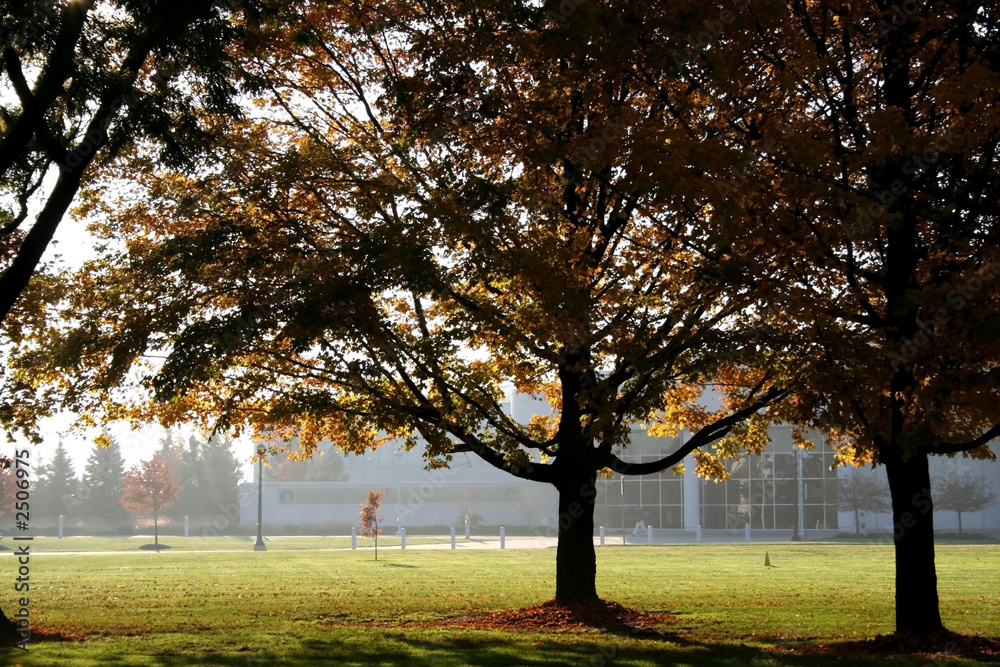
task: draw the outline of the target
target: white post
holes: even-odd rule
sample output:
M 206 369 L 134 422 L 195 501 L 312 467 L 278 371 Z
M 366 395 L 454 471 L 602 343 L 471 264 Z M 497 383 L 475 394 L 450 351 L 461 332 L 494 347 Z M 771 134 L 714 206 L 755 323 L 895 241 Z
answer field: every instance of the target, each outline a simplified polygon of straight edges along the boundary
M 405 550 L 406 548 L 406 533 L 405 528 L 401 528 L 400 530 L 401 542 L 401 549 Z
M 351 531 L 351 549 L 356 551 L 357 545 L 357 528 L 352 526 Z
M 451 527 L 450 535 L 451 541 L 451 549 L 456 549 L 456 531 L 455 527 Z
M 188 515 L 185 515 L 184 520 L 184 535 L 185 537 L 189 537 L 189 519 Z
M 505 529 L 502 525 L 500 528 L 500 547 L 501 549 L 505 549 Z
M 465 539 L 470 539 L 470 531 L 469 518 L 465 516 Z
M 653 541 L 653 530 L 652 526 L 647 526 L 647 543 L 652 545 Z
M 798 532 L 802 540 L 806 539 L 804 507 L 804 491 L 803 468 L 803 459 L 808 456 L 808 451 L 799 449 L 796 453 L 797 465 L 797 479 L 798 513 L 797 524 Z
M 58 520 L 58 538 L 63 539 L 63 533 L 64 519 L 63 515 L 59 515 Z
M 749 523 L 745 525 L 745 541 L 750 543 L 751 539 L 751 527 Z
M 696 533 L 696 542 L 701 544 L 702 540 L 702 525 L 698 524 L 695 531 Z
M 605 545 L 605 528 L 602 524 L 602 526 L 600 526 L 600 545 L 603 546 Z

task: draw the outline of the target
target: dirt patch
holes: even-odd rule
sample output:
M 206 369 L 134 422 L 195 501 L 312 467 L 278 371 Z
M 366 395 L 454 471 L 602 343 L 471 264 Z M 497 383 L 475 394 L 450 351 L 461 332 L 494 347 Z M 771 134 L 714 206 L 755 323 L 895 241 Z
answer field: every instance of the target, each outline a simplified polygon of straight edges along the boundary
M 771 650 L 776 653 L 801 654 L 824 654 L 838 656 L 878 655 L 883 656 L 906 655 L 917 655 L 928 656 L 945 655 L 992 662 L 1000 662 L 1000 641 L 989 638 L 964 635 L 948 631 L 934 633 L 900 635 L 896 634 L 882 635 L 864 640 L 806 645 L 794 647 L 775 647 Z

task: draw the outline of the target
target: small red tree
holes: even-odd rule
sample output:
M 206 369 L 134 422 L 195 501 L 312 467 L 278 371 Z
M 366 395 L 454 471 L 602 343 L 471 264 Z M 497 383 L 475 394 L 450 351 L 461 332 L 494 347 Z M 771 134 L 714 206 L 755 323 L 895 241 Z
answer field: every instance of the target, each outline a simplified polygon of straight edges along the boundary
M 366 501 L 360 505 L 361 509 L 360 516 L 360 531 L 362 536 L 375 538 L 375 559 L 377 562 L 377 538 L 381 531 L 378 525 L 379 520 L 382 518 L 378 516 L 380 505 L 385 493 L 385 489 L 383 488 L 376 492 L 369 488 Z
M 121 487 L 126 491 L 119 503 L 127 510 L 146 513 L 152 512 L 154 520 L 154 544 L 158 546 L 158 516 L 161 511 L 177 502 L 180 483 L 173 473 L 169 461 L 158 452 L 150 460 L 141 462 L 141 466 L 135 466 L 124 474 Z
M 15 496 L 17 490 L 15 473 L 11 466 L 10 460 L 0 455 L 0 517 L 5 514 L 14 510 Z

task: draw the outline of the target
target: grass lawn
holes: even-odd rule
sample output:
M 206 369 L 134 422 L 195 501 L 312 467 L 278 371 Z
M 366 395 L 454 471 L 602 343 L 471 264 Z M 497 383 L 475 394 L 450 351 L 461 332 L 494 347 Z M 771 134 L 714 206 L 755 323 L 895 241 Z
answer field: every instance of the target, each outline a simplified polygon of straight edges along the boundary
M 29 652 L 0 649 L 0 664 L 83 666 L 101 665 L 200 666 L 402 665 L 412 667 L 607 665 L 658 667 L 665 665 L 864 665 L 891 664 L 932 667 L 987 664 L 948 656 L 911 657 L 888 663 L 874 658 L 789 654 L 796 646 L 865 638 L 892 630 L 892 548 L 884 545 L 828 544 L 718 544 L 599 548 L 598 587 L 604 597 L 641 610 L 668 612 L 678 617 L 654 639 L 597 630 L 555 633 L 407 627 L 411 623 L 515 608 L 548 600 L 553 592 L 555 550 L 455 551 L 387 551 L 374 563 L 370 551 L 247 550 L 216 553 L 174 550 L 157 554 L 37 556 L 31 560 L 31 609 L 33 630 L 62 630 L 87 640 L 31 643 Z M 1000 546 L 946 545 L 937 550 L 943 616 L 951 630 L 1000 638 Z M 0 578 L 14 580 L 15 559 L 0 554 Z M 0 588 L 5 607 L 13 600 L 12 586 Z M 773 567 L 762 566 L 766 549 Z

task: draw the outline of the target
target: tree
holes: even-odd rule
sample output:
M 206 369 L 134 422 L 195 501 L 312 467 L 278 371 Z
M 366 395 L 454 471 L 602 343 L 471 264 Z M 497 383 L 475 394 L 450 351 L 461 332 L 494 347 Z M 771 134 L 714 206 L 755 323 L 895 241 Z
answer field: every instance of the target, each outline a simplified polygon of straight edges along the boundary
M 233 451 L 233 440 L 217 436 L 209 439 L 200 445 L 198 463 L 203 472 L 202 479 L 203 487 L 201 495 L 204 503 L 204 508 L 201 513 L 204 517 L 210 511 L 213 515 L 227 511 L 238 503 L 240 481 L 243 477 L 242 464 Z
M 986 509 L 997 501 L 997 496 L 992 491 L 989 481 L 981 475 L 975 475 L 970 471 L 957 472 L 940 476 L 934 480 L 936 504 L 939 509 L 957 512 L 958 519 L 958 533 L 963 535 L 962 512 L 978 512 Z
M 171 162 L 190 160 L 205 144 L 206 132 L 200 114 L 204 111 L 233 114 L 240 108 L 233 102 L 233 64 L 226 47 L 245 33 L 244 14 L 253 18 L 257 4 L 251 0 L 200 2 L 58 2 L 42 1 L 6 3 L 0 32 L 3 66 L 0 70 L 5 95 L 0 111 L 0 187 L 9 197 L 0 210 L 0 250 L 4 264 L 0 279 L 0 322 L 4 321 L 18 297 L 24 291 L 52 237 L 87 175 L 89 166 L 102 154 L 105 165 L 124 149 L 140 141 L 161 145 L 160 158 Z
M 1000 196 L 1000 168 L 996 159 L 1000 118 L 1000 20 L 995 3 L 954 4 L 935 0 L 910 5 L 879 2 L 851 5 L 833 0 L 787 3 L 751 0 L 735 24 L 679 66 L 677 71 L 711 98 L 726 129 L 720 139 L 737 157 L 713 169 L 719 191 L 727 196 L 717 212 L 758 240 L 766 257 L 781 252 L 785 278 L 775 281 L 770 308 L 774 327 L 800 337 L 797 354 L 808 379 L 783 406 L 788 421 L 825 431 L 842 444 L 842 462 L 885 466 L 891 495 L 895 552 L 896 632 L 924 636 L 943 629 L 937 592 L 929 456 L 960 454 L 981 459 L 995 458 L 987 444 L 1000 433 L 1000 406 L 990 398 L 1000 372 L 1000 320 L 994 306 L 1000 291 L 996 202 Z M 754 76 L 727 76 L 738 68 Z
M 37 504 L 37 511 L 40 516 L 54 519 L 63 514 L 74 514 L 80 503 L 78 495 L 80 491 L 80 481 L 77 476 L 74 465 L 61 441 L 60 441 L 50 462 L 38 471 L 39 479 L 33 498 Z
M 0 455 L 0 517 L 14 511 L 15 497 L 17 489 L 17 477 L 10 464 L 10 460 Z
M 81 512 L 88 518 L 110 525 L 119 523 L 126 516 L 119 501 L 123 494 L 122 483 L 125 467 L 120 445 L 114 437 L 104 434 L 99 439 L 87 460 L 84 472 L 81 496 L 85 496 L 82 502 Z
M 374 538 L 375 558 L 377 562 L 377 539 L 381 532 L 378 524 L 381 519 L 378 515 L 381 503 L 385 493 L 385 489 L 383 488 L 376 492 L 368 489 L 366 501 L 360 505 L 361 509 L 360 516 L 360 532 L 362 536 Z
M 124 493 L 119 503 L 127 510 L 143 513 L 152 513 L 154 521 L 154 543 L 158 548 L 158 521 L 160 513 L 166 508 L 177 502 L 180 483 L 172 471 L 169 461 L 161 454 L 157 453 L 149 460 L 145 461 L 127 471 L 122 479 Z
M 698 92 L 649 67 L 643 45 L 656 44 L 679 10 L 656 5 L 647 24 L 625 5 L 582 5 L 562 23 L 519 1 L 491 3 L 489 7 L 386 1 L 365 10 L 297 8 L 251 46 L 246 71 L 271 83 L 271 117 L 220 127 L 219 159 L 196 174 L 136 168 L 134 187 L 119 200 L 94 203 L 99 226 L 110 239 L 127 229 L 144 230 L 129 247 L 90 265 L 76 283 L 103 286 L 71 297 L 76 328 L 52 331 L 31 357 L 39 365 L 57 363 L 52 376 L 81 378 L 71 405 L 94 415 L 145 348 L 170 349 L 167 361 L 145 378 L 153 401 L 112 409 L 138 419 L 199 420 L 207 428 L 240 424 L 262 439 L 299 437 L 306 454 L 325 438 L 352 452 L 399 438 L 425 440 L 429 467 L 446 466 L 457 451 L 468 451 L 522 479 L 551 484 L 560 492 L 555 597 L 562 602 L 597 598 L 593 511 L 598 474 L 646 474 L 669 469 L 694 451 L 700 474 L 725 476 L 719 458 L 766 445 L 767 408 L 783 397 L 796 372 L 776 334 L 765 328 L 758 303 L 776 266 L 730 221 L 705 215 L 718 192 L 701 162 L 722 154 L 689 130 L 713 114 Z M 681 449 L 656 461 L 629 461 L 625 448 L 636 420 L 667 433 L 691 430 Z M 548 399 L 552 413 L 520 425 L 502 410 L 507 385 Z M 110 356 L 123 364 L 115 375 L 82 372 Z M 703 393 L 720 400 L 713 412 L 700 403 Z M 747 273 L 760 281 L 754 290 L 742 284 Z M 636 47 L 622 57 L 620 43 Z
M 854 512 L 854 534 L 860 534 L 860 512 L 877 513 L 891 511 L 891 506 L 888 487 L 878 478 L 873 474 L 863 474 L 856 468 L 851 474 L 842 476 L 838 480 L 837 484 L 838 500 L 838 510 Z

